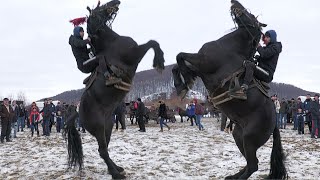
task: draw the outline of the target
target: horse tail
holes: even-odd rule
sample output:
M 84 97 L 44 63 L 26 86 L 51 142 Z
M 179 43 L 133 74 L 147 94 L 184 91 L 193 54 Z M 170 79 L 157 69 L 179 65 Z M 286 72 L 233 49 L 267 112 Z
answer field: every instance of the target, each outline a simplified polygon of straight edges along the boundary
M 68 119 L 66 123 L 65 131 L 64 132 L 64 136 L 67 140 L 68 156 L 68 166 L 70 167 L 74 167 L 78 165 L 80 170 L 82 169 L 83 165 L 83 152 L 81 139 L 80 135 L 75 126 L 75 120 L 78 116 L 78 114 L 76 111 L 75 113 L 71 115 Z
M 285 162 L 285 157 L 282 146 L 281 141 L 280 133 L 278 127 L 275 127 L 273 134 L 273 146 L 271 156 L 271 160 L 270 164 L 271 164 L 270 172 L 268 178 L 269 179 L 287 179 L 288 177 L 288 175 L 286 170 L 284 160 Z

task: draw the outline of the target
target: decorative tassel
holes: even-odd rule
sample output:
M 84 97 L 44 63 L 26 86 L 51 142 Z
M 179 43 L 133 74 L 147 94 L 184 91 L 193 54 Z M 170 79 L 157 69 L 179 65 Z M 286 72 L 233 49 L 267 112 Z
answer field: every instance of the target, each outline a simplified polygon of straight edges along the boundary
M 76 18 L 72 20 L 68 21 L 71 23 L 75 26 L 78 26 L 85 23 L 87 19 L 86 17 L 79 17 L 81 18 Z

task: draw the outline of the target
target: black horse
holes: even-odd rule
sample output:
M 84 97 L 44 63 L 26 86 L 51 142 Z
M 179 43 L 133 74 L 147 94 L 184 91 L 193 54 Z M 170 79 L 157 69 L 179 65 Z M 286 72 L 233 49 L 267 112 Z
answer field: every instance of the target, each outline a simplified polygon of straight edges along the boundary
M 271 156 L 271 169 L 268 178 L 275 179 L 283 179 L 288 177 L 284 163 L 284 157 L 279 130 L 276 126 L 276 121 L 274 106 L 270 98 L 259 90 L 256 85 L 251 85 L 247 92 L 248 98 L 246 101 L 238 99 L 222 99 L 219 102 L 215 101 L 223 96 L 227 96 L 230 89 L 231 75 L 243 68 L 243 61 L 251 59 L 254 55 L 261 36 L 261 28 L 267 26 L 261 23 L 236 0 L 231 0 L 231 13 L 235 22 L 239 26 L 236 30 L 215 41 L 209 42 L 203 45 L 199 52 L 194 54 L 186 53 L 179 53 L 177 56 L 177 65 L 173 68 L 174 82 L 178 95 L 182 97 L 185 95 L 189 88 L 191 88 L 196 77 L 200 77 L 205 85 L 211 98 L 211 101 L 236 124 L 233 132 L 233 136 L 238 147 L 243 156 L 246 158 L 247 164 L 244 168 L 234 175 L 226 177 L 226 179 L 248 179 L 258 168 L 258 160 L 256 156 L 257 149 L 266 143 L 272 133 L 273 135 L 273 146 Z
M 152 48 L 155 52 L 155 56 L 153 62 L 153 67 L 161 72 L 164 68 L 164 61 L 163 52 L 157 42 L 152 40 L 142 45 L 138 45 L 132 38 L 119 35 L 110 28 L 107 23 L 111 24 L 117 12 L 120 1 L 114 0 L 102 5 L 98 4 L 96 8 L 91 10 L 88 6 L 90 14 L 87 20 L 87 30 L 99 61 L 99 65 L 96 69 L 96 77 L 93 78 L 93 83 L 82 93 L 81 102 L 79 110 L 79 116 L 86 130 L 96 138 L 99 148 L 98 150 L 100 155 L 104 160 L 108 167 L 109 172 L 114 179 L 122 179 L 126 177 L 123 175 L 124 169 L 113 162 L 109 156 L 108 150 L 108 146 L 113 128 L 112 113 L 120 102 L 125 98 L 136 71 L 138 65 L 148 50 Z M 68 136 L 68 162 L 69 166 L 74 166 L 78 165 L 81 168 L 83 164 L 83 156 L 81 139 L 74 125 L 75 114 L 68 120 L 66 132 Z M 124 81 L 116 86 L 105 86 L 106 78 L 104 74 L 110 66 L 107 64 L 115 66 L 122 71 L 117 74 Z

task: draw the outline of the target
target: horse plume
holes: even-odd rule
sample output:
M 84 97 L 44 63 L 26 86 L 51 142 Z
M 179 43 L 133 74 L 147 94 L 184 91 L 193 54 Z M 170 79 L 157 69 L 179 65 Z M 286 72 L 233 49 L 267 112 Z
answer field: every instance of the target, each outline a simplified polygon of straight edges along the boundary
M 79 17 L 81 18 L 76 18 L 72 20 L 68 21 L 71 23 L 75 26 L 78 26 L 85 23 L 87 21 L 87 17 Z

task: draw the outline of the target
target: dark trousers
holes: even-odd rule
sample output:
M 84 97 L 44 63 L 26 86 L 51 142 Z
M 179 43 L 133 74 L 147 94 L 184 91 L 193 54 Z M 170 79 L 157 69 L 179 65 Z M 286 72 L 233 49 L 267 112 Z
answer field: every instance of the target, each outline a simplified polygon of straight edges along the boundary
M 311 135 L 313 138 L 316 134 L 317 130 L 319 130 L 320 121 L 319 117 L 315 116 L 313 116 L 312 119 L 312 131 Z
M 254 76 L 258 79 L 265 82 L 269 83 L 272 81 L 272 77 L 273 78 L 271 73 L 269 73 L 269 76 L 263 73 L 257 69 L 255 64 L 253 62 L 249 61 L 248 60 L 245 64 L 245 75 L 243 84 L 250 85 L 251 81 L 252 81 Z
M 116 117 L 116 123 L 115 121 L 116 125 L 116 129 L 118 129 L 118 125 L 120 122 L 121 128 L 122 129 L 126 129 L 125 125 L 125 121 L 124 114 L 117 114 Z
M 298 127 L 298 133 L 300 134 L 304 134 L 304 120 L 303 115 L 297 115 Z
M 307 113 L 306 116 L 306 123 L 307 123 L 310 134 L 312 133 L 312 120 L 311 113 Z
M 135 118 L 137 118 L 139 127 L 141 131 L 145 131 L 145 124 L 143 119 L 143 115 L 140 115 Z
M 9 140 L 10 135 L 11 131 L 11 122 L 7 120 L 1 120 L 1 141 L 3 141 L 6 136 L 6 140 Z
M 48 119 L 43 119 L 43 125 L 44 123 L 43 127 L 44 126 L 43 132 L 44 130 L 44 135 L 49 136 L 50 136 L 50 128 L 49 130 L 50 122 L 50 118 L 46 118 Z
M 77 60 L 77 65 L 79 70 L 84 73 L 89 73 L 93 72 L 95 68 L 99 65 L 99 62 L 97 61 L 92 61 L 85 65 L 83 65 L 83 61 L 84 62 L 89 59 L 89 55 L 88 58 L 88 59 Z
M 38 137 L 39 135 L 38 123 L 36 122 L 32 123 L 31 122 L 30 128 L 31 126 L 31 132 L 33 137 L 34 131 L 35 129 L 37 132 Z
M 56 129 L 58 133 L 60 133 L 62 126 L 62 117 L 57 117 L 56 122 Z
M 226 128 L 227 117 L 223 112 L 222 114 L 221 121 L 221 125 L 220 130 L 223 131 L 224 131 L 225 127 Z
M 190 115 L 189 118 L 191 122 L 191 126 L 195 125 L 194 124 L 194 121 L 196 124 L 196 116 L 194 115 Z

